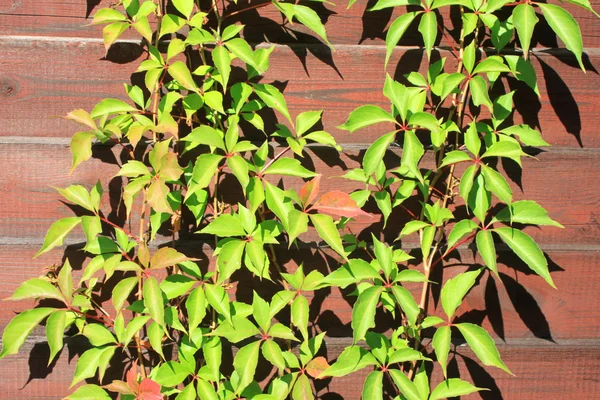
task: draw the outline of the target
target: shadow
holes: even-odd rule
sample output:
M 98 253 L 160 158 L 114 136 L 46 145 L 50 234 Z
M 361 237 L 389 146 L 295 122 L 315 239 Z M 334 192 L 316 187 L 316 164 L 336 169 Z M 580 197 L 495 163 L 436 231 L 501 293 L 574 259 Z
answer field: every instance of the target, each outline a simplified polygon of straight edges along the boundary
M 515 310 L 522 321 L 533 334 L 535 337 L 554 342 L 550 329 L 549 324 L 543 312 L 535 298 L 531 295 L 527 289 L 516 280 L 508 275 L 500 273 L 500 276 Z
M 459 355 L 462 359 L 469 374 L 475 386 L 488 389 L 490 389 L 478 392 L 482 399 L 487 400 L 502 400 L 503 398 L 501 391 L 495 380 L 486 369 L 481 366 L 478 362 L 459 353 Z
M 492 273 L 489 272 L 484 294 L 485 307 L 487 311 L 487 316 L 494 331 L 499 338 L 505 341 L 504 323 L 498 290 L 496 285 L 495 278 Z
M 361 18 L 362 20 L 362 34 L 358 44 L 362 44 L 366 39 L 385 39 L 384 31 L 390 20 L 393 13 L 393 8 L 388 8 L 381 10 L 373 11 L 369 11 L 377 2 L 377 0 L 369 0 Z
M 239 22 L 249 27 L 244 32 L 244 38 L 251 44 L 264 42 L 285 45 L 294 53 L 301 63 L 307 76 L 311 76 L 307 64 L 308 52 L 325 64 L 335 70 L 339 77 L 343 79 L 342 75 L 335 64 L 331 49 L 310 31 L 302 27 L 298 29 L 291 28 L 289 22 L 282 16 L 280 22 L 261 16 L 257 9 L 236 13 L 240 11 L 256 5 L 246 1 L 229 5 L 226 12 L 233 15 L 225 20 L 230 24 Z M 330 16 L 336 13 L 328 9 L 321 3 L 310 2 L 310 8 L 316 11 L 324 25 Z
M 554 111 L 568 133 L 574 136 L 580 147 L 584 147 L 581 137 L 581 117 L 578 105 L 571 92 L 568 86 L 557 72 L 539 57 L 536 57 L 541 67 L 547 90 L 548 98 Z
M 86 0 L 86 13 L 85 17 L 87 20 L 90 16 L 95 7 L 97 7 L 101 2 L 101 0 Z
M 145 52 L 143 48 L 139 45 L 134 43 L 120 42 L 115 42 L 109 49 L 106 55 L 102 60 L 103 60 L 118 64 L 125 64 L 130 63 L 136 60 L 142 56 Z

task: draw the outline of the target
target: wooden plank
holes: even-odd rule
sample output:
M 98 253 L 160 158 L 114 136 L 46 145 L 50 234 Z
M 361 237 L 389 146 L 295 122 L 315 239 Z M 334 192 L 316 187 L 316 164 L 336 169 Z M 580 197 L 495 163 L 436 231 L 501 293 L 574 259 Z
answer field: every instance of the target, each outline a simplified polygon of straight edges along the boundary
M 69 1 L 53 0 L 46 1 L 43 6 L 32 0 L 13 0 L 12 2 L 4 1 L 0 8 L 0 35 L 12 35 L 102 38 L 101 27 L 93 27 L 87 26 L 98 9 L 109 6 L 114 2 L 107 0 Z M 334 44 L 383 44 L 385 37 L 386 28 L 403 10 L 370 12 L 365 9 L 374 5 L 374 1 L 360 0 L 348 11 L 345 2 L 334 5 L 324 3 L 311 5 L 320 15 L 327 29 L 329 40 Z M 282 28 L 283 17 L 272 5 L 238 14 L 226 19 L 227 23 L 241 22 L 246 25 L 250 39 L 260 42 L 265 39 L 275 43 L 313 43 L 319 41 L 309 31 L 299 24 Z M 564 5 L 574 16 L 580 24 L 586 49 L 600 46 L 600 30 L 595 16 L 589 12 L 573 5 Z M 536 29 L 536 35 L 531 45 L 542 47 L 557 47 L 557 41 L 554 34 L 540 23 Z M 402 43 L 410 45 L 422 45 L 422 40 L 417 30 L 416 22 L 406 35 Z M 256 5 L 263 1 L 239 1 L 237 5 L 231 3 L 226 14 L 235 13 L 246 8 L 251 4 Z M 447 6 L 442 11 L 442 16 L 446 22 L 452 26 Z M 137 33 L 133 30 L 126 33 L 125 37 L 139 39 Z M 600 1 L 592 0 L 592 6 L 599 10 Z M 449 45 L 441 36 L 438 40 L 441 45 Z
M 595 342 L 581 341 L 568 341 L 563 344 L 535 345 L 519 342 L 499 346 L 503 359 L 516 376 L 512 376 L 490 367 L 483 368 L 476 362 L 474 354 L 465 348 L 457 348 L 456 362 L 452 361 L 449 370 L 451 374 L 460 374 L 461 378 L 481 387 L 489 387 L 491 391 L 481 392 L 480 397 L 484 399 L 513 399 L 544 400 L 550 397 L 581 399 L 594 399 L 600 389 L 596 374 L 600 364 L 600 346 Z M 69 388 L 77 358 L 68 359 L 77 352 L 81 352 L 81 347 L 72 344 L 69 352 L 63 351 L 57 362 L 46 368 L 48 350 L 44 343 L 28 343 L 21 355 L 8 357 L 0 362 L 3 368 L 3 378 L 0 382 L 0 399 L 26 398 L 30 400 L 52 399 L 61 398 L 69 393 Z M 363 383 L 370 369 L 365 369 L 348 376 L 331 380 L 316 381 L 321 399 L 359 399 Z M 326 343 L 328 358 L 333 359 L 341 352 L 347 343 L 330 338 Z M 434 388 L 442 379 L 437 366 L 430 385 Z M 476 394 L 469 398 L 478 398 Z
M 118 171 L 117 161 L 120 157 L 105 149 L 98 149 L 96 157 L 76 169 L 72 176 L 68 175 L 72 156 L 65 145 L 11 144 L 0 144 L 0 159 L 4 160 L 4 189 L 0 194 L 0 208 L 4 222 L 0 227 L 0 237 L 41 239 L 51 224 L 57 219 L 73 215 L 72 211 L 59 201 L 60 197 L 53 187 L 66 187 L 72 184 L 94 185 L 100 177 L 106 190 L 110 179 L 110 191 L 114 199 L 121 189 L 121 178 L 112 178 Z M 529 233 L 542 243 L 590 245 L 598 244 L 598 217 L 600 210 L 595 182 L 600 179 L 600 168 L 597 161 L 597 151 L 583 150 L 572 151 L 553 149 L 538 155 L 539 160 L 525 159 L 521 178 L 516 168 L 510 167 L 512 179 L 522 184 L 524 192 L 512 181 L 515 200 L 526 199 L 537 201 L 547 209 L 552 217 L 563 223 L 567 229 L 546 228 L 542 229 L 528 228 Z M 339 155 L 332 149 L 321 149 L 308 152 L 305 162 L 306 167 L 324 174 L 321 187 L 323 192 L 341 188 L 348 192 L 362 188 L 359 183 L 340 179 L 346 170 L 358 167 L 362 148 L 351 148 Z M 404 225 L 411 217 L 398 208 L 392 215 L 387 227 L 383 232 L 388 240 L 395 240 L 399 226 Z M 224 200 L 235 205 L 239 200 L 240 188 L 237 184 L 221 186 Z M 369 228 L 376 231 L 383 229 L 379 220 L 359 219 L 353 226 L 356 232 Z M 286 179 L 286 187 L 298 189 L 302 181 L 296 178 Z M 397 151 L 389 153 L 390 160 L 389 167 L 400 164 Z M 577 189 L 565 189 L 572 177 L 577 177 Z M 103 211 L 117 213 L 117 206 L 113 204 L 114 209 L 110 209 L 106 197 Z M 125 211 L 121 207 L 120 216 Z
M 96 42 L 40 41 L 4 39 L 0 37 L 0 42 L 5 58 L 10 60 L 0 75 L 0 84 L 4 107 L 0 115 L 0 136 L 13 136 L 68 137 L 80 128 L 71 122 L 51 117 L 64 115 L 76 108 L 92 109 L 97 102 L 106 97 L 125 98 L 123 83 L 128 82 L 142 56 L 141 50 L 136 44 L 122 43 L 111 61 L 101 60 L 104 54 L 102 45 Z M 327 50 L 322 46 L 314 47 L 303 63 L 303 57 L 298 57 L 287 47 L 279 46 L 271 58 L 271 66 L 265 81 L 282 81 L 292 115 L 308 110 L 325 109 L 324 128 L 332 133 L 340 143 L 369 143 L 386 131 L 389 127 L 378 125 L 361 130 L 359 134 L 349 134 L 334 128 L 345 121 L 350 112 L 360 105 L 370 103 L 389 108 L 389 101 L 381 95 L 384 76 L 384 48 L 379 46 L 342 46 L 334 53 L 332 61 L 327 59 Z M 567 56 L 540 55 L 533 60 L 538 70 L 541 97 L 540 101 L 527 87 L 515 95 L 516 109 L 515 123 L 522 121 L 520 112 L 528 114 L 527 123 L 540 127 L 546 140 L 553 145 L 576 147 L 600 147 L 600 137 L 595 134 L 595 127 L 600 125 L 599 101 L 595 92 L 600 82 L 600 75 L 593 73 L 584 74 L 574 66 L 573 59 Z M 394 75 L 394 65 L 401 60 L 395 75 L 398 80 L 414 66 L 426 67 L 421 51 L 405 49 L 392 60 L 389 72 Z M 268 127 L 275 122 L 273 116 L 265 115 Z M 445 53 L 450 70 L 454 62 L 449 53 Z M 592 64 L 600 66 L 600 55 L 592 57 Z
M 500 280 L 487 273 L 483 274 L 479 282 L 467 296 L 456 314 L 461 320 L 481 324 L 500 340 L 539 338 L 548 341 L 554 340 L 600 338 L 600 328 L 597 323 L 600 316 L 600 302 L 595 289 L 600 278 L 600 251 L 582 251 L 578 249 L 562 249 L 543 248 L 548 257 L 551 271 L 558 290 L 552 288 L 532 272 L 510 252 L 499 245 L 499 264 Z M 89 261 L 77 246 L 67 247 L 65 251 L 58 249 L 37 259 L 31 260 L 39 246 L 4 245 L 0 247 L 4 256 L 0 260 L 0 298 L 10 297 L 16 288 L 25 280 L 46 274 L 45 268 L 55 263 L 60 264 L 65 254 L 75 270 L 75 277 L 80 276 L 82 268 Z M 349 296 L 351 288 L 340 290 L 335 288 L 317 291 L 314 295 L 305 293 L 311 300 L 310 320 L 313 329 L 326 332 L 333 337 L 352 337 L 350 324 L 354 297 Z M 293 273 L 299 264 L 303 264 L 306 271 L 318 269 L 323 275 L 338 267 L 338 259 L 330 250 L 304 246 L 300 249 L 276 249 L 277 258 L 284 269 Z M 257 279 L 244 272 L 238 272 L 233 278 L 234 285 L 230 294 L 245 302 L 251 302 L 253 290 L 269 300 L 281 286 Z M 449 258 L 443 271 L 438 268 L 434 274 L 434 279 L 446 281 L 470 266 L 483 265 L 480 258 L 474 258 L 472 249 L 463 248 Z M 199 264 L 203 270 L 214 269 L 215 260 L 211 257 L 212 249 L 197 242 L 188 242 L 177 246 L 186 254 L 200 259 Z M 33 305 L 30 301 L 2 301 L 0 305 L 0 332 L 15 314 Z M 441 306 L 437 302 L 440 287 L 434 286 L 429 310 L 432 315 L 444 316 Z M 394 320 L 387 314 L 379 314 L 377 318 L 379 327 L 383 330 L 398 326 L 399 322 Z M 421 285 L 409 283 L 406 287 L 417 297 L 420 293 Z M 110 301 L 104 305 L 111 312 Z M 286 316 L 282 315 L 282 322 L 287 323 Z

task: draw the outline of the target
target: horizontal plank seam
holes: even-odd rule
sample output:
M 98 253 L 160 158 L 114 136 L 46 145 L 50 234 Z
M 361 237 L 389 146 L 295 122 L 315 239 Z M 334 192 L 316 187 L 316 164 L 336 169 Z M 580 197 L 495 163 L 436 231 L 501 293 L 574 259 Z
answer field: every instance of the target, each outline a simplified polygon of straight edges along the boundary
M 543 347 L 552 349 L 571 348 L 575 347 L 586 348 L 600 348 L 600 338 L 578 339 L 556 339 L 553 341 L 537 338 L 508 338 L 504 341 L 497 339 L 494 340 L 499 348 L 505 348 L 516 347 L 521 348 L 525 347 L 538 348 Z M 325 340 L 327 347 L 344 347 L 352 345 L 353 342 L 351 337 L 326 337 Z M 32 335 L 26 340 L 25 345 L 27 347 L 46 342 L 46 337 L 41 335 Z M 460 341 L 453 341 L 453 344 L 459 347 L 468 346 Z M 76 337 L 65 337 L 67 340 L 75 338 Z M 0 339 L 0 344 L 3 342 Z M 365 344 L 358 344 L 365 346 Z
M 71 138 L 58 137 L 24 136 L 0 136 L 0 145 L 11 145 L 15 144 L 32 145 L 37 145 L 58 146 L 65 147 L 70 145 Z M 590 147 L 552 146 L 542 152 L 561 154 L 578 153 L 600 153 L 600 148 Z M 345 150 L 365 150 L 372 144 L 370 143 L 344 143 L 339 145 Z M 323 145 L 315 143 L 310 143 L 305 147 L 312 148 L 330 148 L 330 146 Z M 401 147 L 392 145 L 388 148 L 392 151 L 401 151 Z M 271 146 L 278 148 L 285 147 L 275 142 L 270 142 Z M 110 146 L 107 144 L 97 143 L 96 146 Z
M 44 42 L 63 43 L 102 44 L 104 39 L 98 38 L 71 37 L 36 36 L 30 35 L 5 35 L 0 37 L 0 42 L 15 43 L 19 43 L 37 41 Z M 386 51 L 386 44 L 334 44 L 332 46 L 336 49 L 354 49 L 358 47 L 365 49 Z M 573 55 L 569 50 L 562 48 L 534 48 L 529 52 L 539 55 Z M 300 44 L 252 43 L 258 47 L 269 47 L 273 45 L 277 47 L 328 48 L 326 44 Z M 584 53 L 593 56 L 600 55 L 600 48 L 584 48 Z M 424 48 L 420 46 L 396 46 L 399 51 L 409 50 L 423 50 Z M 131 39 L 120 39 L 114 44 L 124 43 L 139 44 L 141 40 Z M 435 50 L 450 51 L 451 47 L 441 46 L 436 46 Z M 508 50 L 505 54 L 523 54 L 518 50 Z M 489 48 L 490 52 L 494 49 Z
M 540 242 L 539 245 L 543 251 L 560 252 L 600 252 L 600 244 L 570 244 L 544 243 Z M 22 247 L 24 248 L 41 246 L 43 243 L 43 237 L 0 237 L 0 246 Z M 188 245 L 194 245 L 197 249 L 198 245 L 203 246 L 203 250 L 211 251 L 212 246 L 206 243 L 200 244 L 201 240 L 197 239 L 183 239 L 175 243 L 175 248 L 184 248 Z M 65 246 L 74 245 L 84 245 L 85 237 L 79 238 L 75 237 L 65 239 Z M 171 244 L 171 238 L 166 238 L 163 240 L 157 239 L 151 243 L 150 248 L 156 248 Z M 307 242 L 298 247 L 305 249 L 330 248 L 325 245 L 318 245 L 317 242 Z M 402 248 L 406 251 L 421 249 L 419 243 L 404 243 Z M 508 247 L 501 243 L 497 243 L 496 246 L 499 252 L 509 251 Z M 458 250 L 477 249 L 474 245 L 463 245 L 458 247 Z M 287 250 L 287 246 L 281 246 L 281 250 Z

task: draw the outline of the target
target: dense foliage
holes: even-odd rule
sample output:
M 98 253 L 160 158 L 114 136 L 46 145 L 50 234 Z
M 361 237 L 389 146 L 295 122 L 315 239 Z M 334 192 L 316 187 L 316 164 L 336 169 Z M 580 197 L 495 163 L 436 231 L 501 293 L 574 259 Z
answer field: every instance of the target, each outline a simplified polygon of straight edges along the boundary
M 317 395 L 313 381 L 333 379 L 368 368 L 362 398 L 435 399 L 466 395 L 483 389 L 447 373 L 452 337 L 461 335 L 482 364 L 509 372 L 487 330 L 475 324 L 455 321 L 463 298 L 484 274 L 498 275 L 496 244 L 500 240 L 534 272 L 554 286 L 543 251 L 522 228 L 528 225 L 561 227 L 536 201 L 513 201 L 512 189 L 498 167 L 501 157 L 519 164 L 531 147 L 547 146 L 540 133 L 526 124 L 512 124 L 514 91 L 491 91 L 509 81 L 520 81 L 539 96 L 535 71 L 527 56 L 539 12 L 582 66 L 582 40 L 578 24 L 567 11 L 556 4 L 503 0 L 378 0 L 371 10 L 410 6 L 388 27 L 386 65 L 409 27 L 420 31 L 428 62 L 425 75 L 413 70 L 401 84 L 388 74 L 381 87 L 391 106 L 362 105 L 339 128 L 353 133 L 374 124 L 393 128 L 372 143 L 362 157 L 362 167 L 348 171 L 343 178 L 361 183 L 362 189 L 350 193 L 320 190 L 321 176 L 301 163 L 311 146 L 327 146 L 342 151 L 331 134 L 320 129 L 322 111 L 307 110 L 292 118 L 281 90 L 263 80 L 276 45 L 251 46 L 243 37 L 243 25 L 228 23 L 233 3 L 204 5 L 193 0 L 125 0 L 96 12 L 92 24 L 102 24 L 106 50 L 127 30 L 136 30 L 148 55 L 137 68 L 143 83 L 124 86 L 131 101 L 104 98 L 90 112 L 78 109 L 65 116 L 85 127 L 72 138 L 73 170 L 92 157 L 92 146 L 110 147 L 124 159 L 117 174 L 124 182 L 118 203 L 126 208 L 127 222 L 119 225 L 107 217 L 116 199 L 109 199 L 100 181 L 93 188 L 76 185 L 57 189 L 66 201 L 78 206 L 82 213 L 52 223 L 38 256 L 60 245 L 76 227 L 85 233 L 86 268 L 74 272 L 68 260 L 44 276 L 25 281 L 10 299 L 41 299 L 41 305 L 19 313 L 4 330 L 1 358 L 16 353 L 36 326 L 45 325 L 51 363 L 63 347 L 64 334 L 85 336 L 90 346 L 78 359 L 72 385 L 91 379 L 96 383 L 80 384 L 67 399 L 108 399 L 119 393 L 123 399 L 313 399 Z M 353 289 L 352 342 L 336 359 L 326 359 L 323 349 L 328 337 L 309 321 L 309 304 L 315 293 L 332 287 Z M 276 256 L 292 246 L 304 246 L 302 239 L 325 242 L 328 254 L 338 260 L 325 275 L 306 263 L 286 271 Z M 473 243 L 483 263 L 442 282 L 431 281 L 433 269 L 443 268 L 458 246 Z M 352 230 L 353 220 L 382 221 L 384 226 L 395 208 L 412 220 L 397 228 L 397 240 L 387 244 L 378 233 L 366 241 Z M 272 0 L 287 21 L 298 21 L 329 45 L 322 19 L 309 6 Z M 248 277 L 280 286 L 266 298 L 256 293 L 247 302 L 232 296 L 234 286 L 248 286 Z M 440 13 L 451 8 L 460 13 L 460 27 L 452 35 Z M 431 285 L 441 285 L 441 311 L 437 313 L 428 303 Z M 105 379 L 105 372 L 114 359 L 121 359 L 121 379 Z M 378 326 L 375 322 L 377 313 L 391 314 L 395 326 Z M 439 383 L 430 380 L 435 359 L 445 378 Z M 198 234 L 190 246 L 179 246 L 181 237 Z M 401 147 L 400 164 L 385 156 Z M 209 253 L 210 261 L 202 265 L 193 253 Z M 275 110 L 281 121 L 275 124 L 264 118 Z M 570 1 L 593 12 L 588 0 Z M 365 204 L 374 205 L 380 214 L 364 212 Z M 232 362 L 225 355 L 232 344 L 235 349 Z M 260 368 L 273 372 L 256 377 Z M 447 50 L 435 49 L 438 40 Z

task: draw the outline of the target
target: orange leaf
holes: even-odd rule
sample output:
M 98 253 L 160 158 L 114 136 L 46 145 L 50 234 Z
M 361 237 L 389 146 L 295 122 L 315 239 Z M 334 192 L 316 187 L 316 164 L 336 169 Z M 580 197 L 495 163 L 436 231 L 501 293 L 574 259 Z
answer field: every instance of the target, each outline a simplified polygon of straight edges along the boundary
M 347 194 L 337 190 L 335 190 L 324 194 L 311 208 L 316 210 L 320 213 L 351 218 L 359 216 L 366 216 L 372 218 L 373 215 L 363 211 L 351 197 Z
M 306 369 L 307 374 L 314 378 L 316 378 L 324 371 L 330 366 L 325 358 L 320 356 L 314 359 L 307 364 Z
M 311 180 L 305 183 L 300 190 L 299 195 L 301 201 L 305 209 L 310 204 L 314 201 L 319 192 L 320 188 L 320 183 L 321 175 L 318 175 Z
M 139 390 L 136 397 L 136 400 L 162 400 L 165 398 L 160 391 L 162 387 L 158 383 L 148 378 L 144 378 L 141 382 L 139 386 Z

